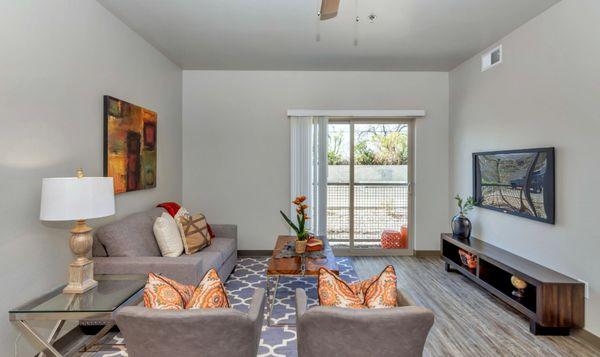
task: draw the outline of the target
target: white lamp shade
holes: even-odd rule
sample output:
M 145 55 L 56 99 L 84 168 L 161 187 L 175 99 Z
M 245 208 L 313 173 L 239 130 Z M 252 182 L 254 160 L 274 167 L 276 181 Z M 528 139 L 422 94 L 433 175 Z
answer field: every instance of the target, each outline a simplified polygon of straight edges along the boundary
M 115 212 L 113 177 L 68 177 L 66 178 L 44 178 L 42 184 L 42 188 L 40 214 L 40 219 L 46 221 L 63 221 L 80 220 L 98 218 L 113 215 Z

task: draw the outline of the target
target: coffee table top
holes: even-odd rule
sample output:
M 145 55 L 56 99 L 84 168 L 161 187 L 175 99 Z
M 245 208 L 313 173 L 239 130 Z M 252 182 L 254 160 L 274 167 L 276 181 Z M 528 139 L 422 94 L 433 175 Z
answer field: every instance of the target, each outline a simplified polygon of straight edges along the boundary
M 29 314 L 42 313 L 69 313 L 92 312 L 112 312 L 131 298 L 144 287 L 147 279 L 145 275 L 97 275 L 93 278 L 98 281 L 98 286 L 82 294 L 63 294 L 62 290 L 64 286 L 58 288 L 41 297 L 23 305 L 17 308 L 11 309 L 9 313 L 14 314 L 25 313 Z
M 269 262 L 267 271 L 267 275 L 318 275 L 319 269 L 322 267 L 326 268 L 339 275 L 339 268 L 337 264 L 335 256 L 325 236 L 317 237 L 323 241 L 323 252 L 326 258 L 305 258 L 305 269 L 303 273 L 302 268 L 302 258 L 299 256 L 288 258 L 274 258 L 288 242 L 297 240 L 295 236 L 290 236 L 282 235 L 277 238 L 276 244 Z

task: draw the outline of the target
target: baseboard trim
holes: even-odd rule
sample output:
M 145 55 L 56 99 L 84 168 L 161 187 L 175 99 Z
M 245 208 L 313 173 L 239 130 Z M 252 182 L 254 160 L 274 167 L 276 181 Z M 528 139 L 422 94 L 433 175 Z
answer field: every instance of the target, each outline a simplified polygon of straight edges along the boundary
M 415 252 L 414 252 L 416 257 L 436 257 L 441 255 L 441 251 L 437 250 L 415 250 Z
M 573 330 L 573 335 L 576 335 L 585 341 L 597 348 L 600 348 L 600 336 L 598 336 L 584 329 Z
M 238 256 L 243 257 L 247 257 L 266 256 L 271 256 L 272 254 L 272 250 L 238 250 Z

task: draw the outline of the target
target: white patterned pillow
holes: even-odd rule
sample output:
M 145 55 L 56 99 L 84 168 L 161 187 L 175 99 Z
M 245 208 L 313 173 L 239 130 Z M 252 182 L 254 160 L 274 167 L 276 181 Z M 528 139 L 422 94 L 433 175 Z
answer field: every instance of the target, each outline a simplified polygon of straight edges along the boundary
M 174 218 L 168 213 L 164 212 L 161 216 L 156 218 L 153 227 L 153 231 L 162 256 L 169 257 L 177 257 L 181 255 L 184 249 L 182 240 L 178 226 Z

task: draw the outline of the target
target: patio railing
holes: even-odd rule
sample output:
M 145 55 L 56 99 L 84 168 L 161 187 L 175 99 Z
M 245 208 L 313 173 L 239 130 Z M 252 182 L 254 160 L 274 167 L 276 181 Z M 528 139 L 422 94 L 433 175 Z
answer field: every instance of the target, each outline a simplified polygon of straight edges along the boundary
M 354 183 L 354 238 L 355 246 L 378 247 L 382 231 L 387 229 L 400 230 L 402 225 L 406 225 L 408 218 L 408 187 L 406 183 Z M 350 189 L 348 183 L 328 183 L 327 206 L 327 234 L 332 246 L 349 246 L 350 240 L 350 220 L 349 197 Z

